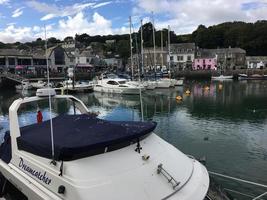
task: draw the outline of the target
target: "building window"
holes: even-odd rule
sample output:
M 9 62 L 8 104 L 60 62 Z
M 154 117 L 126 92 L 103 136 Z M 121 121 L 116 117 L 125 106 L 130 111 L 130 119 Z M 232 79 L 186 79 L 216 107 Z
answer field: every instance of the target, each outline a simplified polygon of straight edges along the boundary
M 86 63 L 90 63 L 90 59 L 88 58 L 86 58 Z
M 170 60 L 173 61 L 173 56 L 170 56 Z
M 65 57 L 64 50 L 60 48 L 56 48 L 54 51 L 55 63 L 55 65 L 65 65 Z
M 191 56 L 187 56 L 187 61 L 191 61 Z
M 0 65 L 5 65 L 5 58 L 0 58 Z
M 15 58 L 8 58 L 8 64 L 11 65 L 15 65 Z

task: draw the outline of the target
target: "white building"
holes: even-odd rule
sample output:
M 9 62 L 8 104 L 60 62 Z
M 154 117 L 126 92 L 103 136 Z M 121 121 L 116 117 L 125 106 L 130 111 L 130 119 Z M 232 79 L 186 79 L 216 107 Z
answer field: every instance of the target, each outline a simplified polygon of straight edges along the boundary
M 192 64 L 195 58 L 195 54 L 196 48 L 195 43 L 179 43 L 175 44 L 171 44 L 170 47 L 170 59 L 168 55 L 167 60 L 168 64 L 170 62 L 172 68 L 175 69 L 179 70 L 190 69 L 192 68 Z

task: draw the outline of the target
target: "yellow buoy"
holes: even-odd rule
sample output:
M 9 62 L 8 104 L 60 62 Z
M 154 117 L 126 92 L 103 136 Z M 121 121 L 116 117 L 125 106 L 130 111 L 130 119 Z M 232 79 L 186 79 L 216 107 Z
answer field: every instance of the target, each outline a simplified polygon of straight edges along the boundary
M 191 93 L 189 89 L 187 89 L 185 93 L 187 94 L 185 95 L 190 95 Z
M 176 95 L 176 100 L 179 101 L 181 101 L 183 99 L 182 96 L 178 95 L 177 97 Z

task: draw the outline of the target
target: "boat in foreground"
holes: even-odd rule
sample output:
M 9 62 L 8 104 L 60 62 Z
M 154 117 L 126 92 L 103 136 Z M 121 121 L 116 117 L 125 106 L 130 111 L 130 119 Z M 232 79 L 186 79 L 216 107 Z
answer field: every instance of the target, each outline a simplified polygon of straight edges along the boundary
M 6 133 L 4 142 L 1 146 L 0 163 L 0 170 L 5 181 L 1 188 L 3 192 L 8 181 L 18 188 L 29 200 L 58 199 L 71 200 L 75 199 L 84 200 L 89 198 L 93 200 L 105 199 L 118 200 L 155 200 L 159 199 L 182 200 L 204 200 L 209 187 L 209 176 L 205 167 L 196 160 L 187 156 L 152 132 L 156 126 L 156 122 L 128 122 L 124 121 L 118 122 L 103 120 L 90 113 L 86 106 L 77 98 L 67 95 L 57 95 L 51 90 L 37 90 L 37 96 L 15 100 L 9 109 L 10 131 Z M 50 121 L 41 122 L 23 127 L 19 127 L 18 110 L 26 104 L 37 104 L 48 99 L 47 94 L 51 94 L 52 102 L 64 99 L 68 100 L 73 107 L 74 115 L 59 115 L 53 118 L 53 134 L 51 134 Z

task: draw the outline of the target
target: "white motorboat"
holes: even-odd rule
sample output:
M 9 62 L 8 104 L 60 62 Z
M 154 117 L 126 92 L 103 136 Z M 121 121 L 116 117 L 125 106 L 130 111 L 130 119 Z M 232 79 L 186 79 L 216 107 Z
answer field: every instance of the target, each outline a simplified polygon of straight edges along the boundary
M 79 91 L 81 92 L 91 90 L 93 90 L 93 84 L 90 82 L 74 82 L 70 79 L 66 81 L 63 81 L 62 83 L 63 87 L 62 88 L 66 90 L 74 90 L 79 92 Z
M 158 200 L 162 199 L 179 200 L 204 200 L 209 187 L 209 176 L 205 167 L 193 158 L 186 155 L 153 133 L 156 126 L 156 122 L 116 122 L 98 119 L 95 115 L 91 114 L 85 105 L 75 97 L 67 95 L 56 95 L 54 90 L 37 90 L 38 96 L 15 100 L 9 109 L 10 131 L 6 133 L 4 142 L 1 146 L 0 158 L 1 184 L 0 191 L 4 191 L 6 183 L 11 183 L 30 200 L 46 200 L 50 199 L 57 200 L 85 200 L 89 199 L 94 200 L 106 199 L 115 200 Z M 53 118 L 53 125 L 51 130 L 50 121 L 46 121 L 24 127 L 19 127 L 18 110 L 27 104 L 36 105 L 40 101 L 47 101 L 49 92 L 53 103 L 65 99 L 73 105 L 77 114 L 71 115 L 59 115 Z
M 159 79 L 155 82 L 157 82 L 157 84 L 156 88 L 168 88 L 172 86 L 173 82 L 172 83 L 171 79 L 163 78 L 161 79 Z
M 41 80 L 37 81 L 39 82 L 32 82 L 31 84 L 33 88 L 38 89 L 45 88 L 47 85 L 47 83 Z
M 211 79 L 214 80 L 226 80 L 233 79 L 233 76 L 231 75 L 227 76 L 223 75 L 218 75 L 220 76 L 212 76 Z
M 17 90 L 28 90 L 32 89 L 32 86 L 30 82 L 26 80 L 22 81 L 23 82 L 19 85 L 17 85 L 15 86 Z
M 129 84 L 126 79 L 114 78 L 111 79 L 107 78 L 108 79 L 103 79 L 98 81 L 98 83 L 94 85 L 94 91 L 99 92 L 113 93 L 124 94 L 139 94 L 141 89 L 142 92 L 145 88 L 141 85 L 137 84 Z
M 175 82 L 175 86 L 183 86 L 184 80 L 182 79 L 177 80 Z
M 154 90 L 157 86 L 157 82 L 156 81 L 152 81 L 148 80 L 149 81 L 144 81 L 143 83 L 144 87 L 148 90 Z

